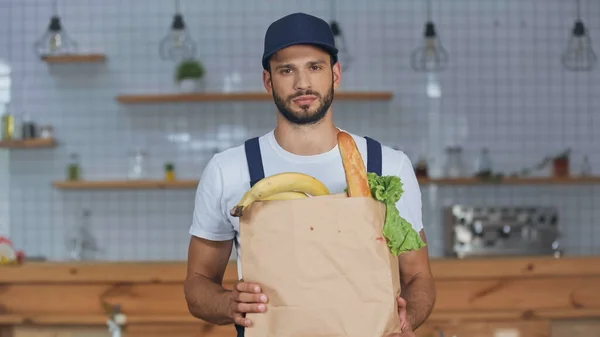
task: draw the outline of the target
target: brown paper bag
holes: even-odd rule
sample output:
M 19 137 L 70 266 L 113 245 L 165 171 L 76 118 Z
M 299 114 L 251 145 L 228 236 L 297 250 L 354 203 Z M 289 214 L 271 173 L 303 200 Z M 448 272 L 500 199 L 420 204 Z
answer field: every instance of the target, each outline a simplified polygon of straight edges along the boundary
M 269 298 L 266 313 L 248 314 L 255 326 L 246 329 L 245 337 L 384 337 L 400 330 L 396 298 L 400 292 L 400 288 L 397 259 L 389 251 L 382 234 L 385 217 L 385 205 L 372 198 L 364 197 L 349 198 L 344 195 L 328 195 L 303 199 L 257 202 L 250 206 L 240 219 L 242 276 L 244 281 L 260 283 Z

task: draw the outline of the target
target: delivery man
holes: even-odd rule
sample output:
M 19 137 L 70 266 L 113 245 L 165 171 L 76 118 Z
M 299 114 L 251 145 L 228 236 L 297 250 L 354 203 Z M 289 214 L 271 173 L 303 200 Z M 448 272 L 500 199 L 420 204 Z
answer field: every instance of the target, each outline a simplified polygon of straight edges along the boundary
M 346 183 L 336 137 L 339 130 L 333 123 L 331 105 L 341 80 L 341 66 L 337 59 L 337 51 L 330 26 L 322 19 L 302 13 L 293 13 L 272 23 L 266 31 L 262 61 L 264 85 L 268 93 L 272 94 L 277 111 L 275 129 L 261 136 L 247 140 L 244 144 L 224 151 L 213 156 L 202 173 L 196 194 L 188 256 L 187 277 L 185 281 L 185 295 L 190 313 L 200 319 L 218 325 L 235 324 L 239 337 L 244 336 L 244 328 L 251 328 L 252 322 L 244 317 L 246 313 L 259 313 L 268 310 L 268 295 L 261 292 L 261 285 L 242 282 L 239 237 L 239 220 L 228 213 L 254 183 L 264 177 L 277 173 L 294 171 L 311 175 L 323 182 L 332 193 L 343 193 Z M 427 247 L 398 256 L 401 273 L 401 297 L 397 299 L 404 333 L 390 337 L 409 337 L 428 317 L 434 305 L 435 293 L 429 263 Z M 420 189 L 409 158 L 402 152 L 383 145 L 371 138 L 352 135 L 370 171 L 378 174 L 399 176 L 403 183 L 404 193 L 396 206 L 402 215 L 425 240 L 422 223 Z M 238 256 L 238 275 L 240 279 L 233 291 L 226 290 L 220 285 L 234 246 Z

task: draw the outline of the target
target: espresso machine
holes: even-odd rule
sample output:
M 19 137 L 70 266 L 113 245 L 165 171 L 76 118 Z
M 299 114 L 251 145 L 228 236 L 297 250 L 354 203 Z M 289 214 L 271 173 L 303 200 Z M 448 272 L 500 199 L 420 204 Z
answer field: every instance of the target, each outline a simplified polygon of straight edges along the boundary
M 444 209 L 445 255 L 462 258 L 475 257 L 509 256 L 526 255 L 548 255 L 557 257 L 561 255 L 559 240 L 558 212 L 555 207 L 533 206 L 512 206 L 508 207 L 474 206 L 455 204 Z

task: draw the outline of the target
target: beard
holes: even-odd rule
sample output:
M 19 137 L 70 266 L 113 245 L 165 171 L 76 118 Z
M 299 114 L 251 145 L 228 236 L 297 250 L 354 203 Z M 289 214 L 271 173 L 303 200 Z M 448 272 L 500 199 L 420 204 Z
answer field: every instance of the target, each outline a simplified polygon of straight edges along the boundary
M 273 98 L 278 110 L 283 117 L 291 123 L 299 125 L 311 125 L 315 124 L 325 117 L 332 103 L 333 99 L 334 90 L 333 84 L 324 97 L 318 92 L 310 90 L 299 92 L 284 99 L 273 90 Z M 295 111 L 291 109 L 292 100 L 303 95 L 314 95 L 321 104 L 313 110 L 311 110 L 309 105 L 300 106 L 300 111 Z

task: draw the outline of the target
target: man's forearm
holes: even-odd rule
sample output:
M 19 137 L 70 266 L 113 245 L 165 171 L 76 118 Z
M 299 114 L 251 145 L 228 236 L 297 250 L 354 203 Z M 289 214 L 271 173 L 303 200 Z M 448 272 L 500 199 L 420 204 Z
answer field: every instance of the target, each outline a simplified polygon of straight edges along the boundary
M 233 324 L 234 322 L 232 318 L 229 303 L 229 298 L 231 291 L 225 289 L 220 285 L 205 277 L 200 275 L 195 275 L 185 280 L 184 287 L 185 296 L 190 313 L 194 316 L 215 325 L 220 325 Z
M 414 331 L 425 321 L 432 311 L 435 301 L 435 289 L 433 279 L 425 277 L 416 277 L 408 283 L 402 286 L 401 293 L 401 297 L 405 299 L 407 307 L 406 306 L 407 319 Z

